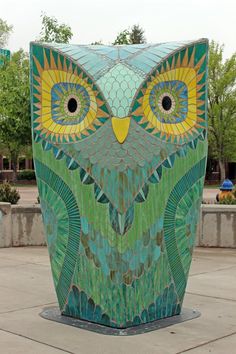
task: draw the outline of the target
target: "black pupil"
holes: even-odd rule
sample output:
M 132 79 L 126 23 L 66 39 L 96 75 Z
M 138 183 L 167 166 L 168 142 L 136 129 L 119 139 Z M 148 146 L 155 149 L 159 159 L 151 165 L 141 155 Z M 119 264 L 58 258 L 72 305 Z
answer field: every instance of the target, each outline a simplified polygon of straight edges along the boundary
M 170 110 L 172 105 L 172 101 L 170 97 L 168 96 L 164 96 L 162 100 L 162 106 L 164 110 L 168 111 Z
M 77 102 L 75 98 L 70 98 L 67 105 L 68 107 L 68 109 L 70 113 L 74 113 L 76 111 L 77 107 Z

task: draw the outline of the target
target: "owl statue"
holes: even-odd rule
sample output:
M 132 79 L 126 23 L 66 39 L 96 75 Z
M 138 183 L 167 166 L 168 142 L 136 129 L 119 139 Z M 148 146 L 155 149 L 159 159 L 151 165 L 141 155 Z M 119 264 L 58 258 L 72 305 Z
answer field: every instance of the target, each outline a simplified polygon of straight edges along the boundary
M 206 132 L 207 126 L 207 60 L 208 42 L 204 38 L 196 41 L 116 46 L 31 43 L 31 82 L 33 149 L 36 174 L 44 225 L 54 284 L 61 314 L 116 328 L 125 328 L 180 314 L 192 256 L 205 175 L 207 148 Z

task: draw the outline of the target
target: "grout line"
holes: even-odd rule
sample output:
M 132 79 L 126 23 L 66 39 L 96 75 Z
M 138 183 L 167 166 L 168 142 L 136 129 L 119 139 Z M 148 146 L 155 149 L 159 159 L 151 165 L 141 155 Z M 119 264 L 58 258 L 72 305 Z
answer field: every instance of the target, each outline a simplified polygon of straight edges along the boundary
M 49 264 L 37 263 L 30 262 L 26 262 L 24 263 L 20 263 L 16 264 L 8 265 L 1 266 L 1 269 L 11 268 L 24 266 L 31 265 L 44 266 L 49 267 Z
M 6 330 L 2 328 L 0 328 L 0 331 L 14 335 L 22 338 L 30 340 L 30 341 L 38 343 L 46 346 L 49 347 L 56 349 L 65 353 L 73 354 L 77 354 L 76 353 L 66 350 L 56 346 L 52 345 L 46 343 L 29 337 L 24 335 L 20 334 L 7 330 Z
M 219 340 L 226 338 L 227 338 L 236 334 L 236 332 L 232 332 L 232 333 L 225 335 L 221 337 L 219 337 L 215 339 L 213 339 L 199 345 L 194 346 L 185 350 L 178 352 L 174 353 L 176 354 L 180 354 L 188 352 L 194 349 L 196 349 L 200 347 L 203 347 L 208 344 L 216 342 Z
M 24 264 L 27 265 L 33 265 L 42 266 L 49 267 L 50 269 L 50 264 L 48 263 L 49 264 L 39 263 L 32 262 L 28 262 Z M 49 259 L 48 260 L 49 262 Z
M 34 264 L 39 265 L 37 264 L 42 265 L 42 264 L 44 265 L 48 265 L 41 262 L 43 261 L 38 262 L 34 262 L 19 260 L 13 259 L 15 258 L 8 257 L 4 257 L 4 254 L 3 257 L 0 251 L 1 259 L 3 260 L 12 261 L 16 263 L 19 263 L 17 264 L 15 264 L 16 267 L 19 264 L 19 265 L 26 264 Z M 48 264 L 49 266 L 49 256 L 45 257 L 47 258 Z M 14 266 L 14 265 L 8 265 L 10 266 Z M 1 251 L 1 247 L 0 249 Z M 41 256 L 40 257 L 41 259 Z
M 193 260 L 197 261 L 200 260 L 206 260 L 212 262 L 219 260 L 222 260 L 224 257 L 225 256 L 232 258 L 236 256 L 236 252 L 235 251 L 233 252 L 224 252 L 226 253 L 219 255 L 221 256 L 212 254 L 212 257 L 211 255 L 207 256 L 203 256 L 202 254 L 197 255 L 193 255 Z M 219 248 L 216 249 L 223 249 L 219 247 Z
M 192 277 L 204 274 L 208 274 L 217 272 L 227 270 L 229 270 L 236 267 L 236 265 L 231 265 L 233 266 L 223 268 L 215 269 L 217 270 L 213 270 L 206 272 L 202 272 L 188 275 L 190 276 L 188 277 Z
M 198 260 L 206 260 L 211 262 L 223 260 L 226 263 L 224 264 L 229 264 L 233 263 L 233 259 L 236 255 L 236 248 L 231 248 L 227 250 L 232 250 L 232 252 L 224 252 L 223 254 L 223 247 L 216 247 L 215 250 L 215 251 L 218 251 L 218 254 L 217 252 L 207 255 L 204 255 L 204 253 L 200 253 L 200 251 L 198 255 L 192 255 L 193 259 Z M 225 258 L 226 255 L 229 259 L 227 261 Z M 221 253 L 219 253 L 220 252 L 221 250 Z M 203 246 L 202 248 L 204 248 Z
M 204 297 L 211 298 L 215 299 L 228 301 L 231 302 L 236 302 L 236 299 L 226 298 L 214 296 L 201 294 L 197 293 L 190 292 L 186 291 L 186 294 L 194 295 Z
M 2 312 L 0 312 L 0 315 L 4 314 L 13 313 L 19 311 L 30 309 L 34 309 L 34 308 L 50 305 L 54 305 L 58 303 L 56 302 L 49 302 L 51 303 L 41 304 L 40 304 L 28 307 L 21 308 L 13 310 L 6 311 Z
M 37 295 L 35 292 L 31 292 L 30 290 L 24 290 L 20 288 L 16 288 L 9 285 L 4 285 L 0 284 L 0 288 L 5 289 L 13 291 L 16 291 L 23 294 L 26 294 L 34 296 Z

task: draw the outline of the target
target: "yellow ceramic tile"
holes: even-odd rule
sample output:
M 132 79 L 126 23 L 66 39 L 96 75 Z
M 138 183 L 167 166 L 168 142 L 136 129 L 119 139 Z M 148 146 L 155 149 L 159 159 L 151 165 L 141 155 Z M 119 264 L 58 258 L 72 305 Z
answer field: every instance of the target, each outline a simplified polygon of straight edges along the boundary
M 51 104 L 51 94 L 45 91 L 43 91 L 42 94 L 42 101 L 45 101 L 43 100 L 50 102 Z
M 165 132 L 171 135 L 175 134 L 174 133 L 173 126 L 173 124 L 167 123 L 168 124 L 163 124 L 164 126 Z
M 188 107 L 188 113 L 196 114 L 194 115 L 196 116 L 196 115 L 197 108 L 195 104 L 190 104 Z
M 177 123 L 176 126 L 180 134 L 184 134 L 185 130 L 181 123 Z
M 196 96 L 194 97 L 190 97 L 188 100 L 188 106 L 194 106 L 195 104 L 195 107 L 197 102 L 196 101 Z
M 74 125 L 65 125 L 64 128 L 65 126 L 64 133 L 66 134 L 70 134 L 71 132 L 71 127 Z
M 90 100 L 90 109 L 92 109 L 96 114 L 97 110 L 97 105 L 96 101 Z
M 78 129 L 78 125 L 72 125 L 71 127 L 70 125 L 70 130 L 68 134 L 73 134 L 79 131 Z M 67 129 L 66 132 L 67 134 Z
M 145 106 L 147 107 L 144 108 L 144 114 L 147 118 L 148 116 L 151 111 L 150 105 L 149 104 Z
M 58 132 L 58 127 L 57 129 L 58 125 L 54 122 L 52 122 L 50 126 L 49 125 L 48 130 L 52 131 L 56 133 Z
M 52 82 L 53 80 L 53 84 L 54 86 L 57 82 L 58 83 L 57 75 L 56 75 L 54 70 L 49 70 L 48 72 L 50 77 L 51 77 Z
M 158 120 L 157 119 L 154 115 L 152 111 L 149 111 L 149 114 L 146 116 L 148 121 L 152 123 L 153 125 L 153 126 L 157 127 L 158 124 Z
M 50 88 L 54 86 L 55 83 L 54 82 L 52 79 L 52 76 L 51 78 L 49 70 L 45 70 L 47 71 L 43 71 L 42 78 L 43 82 L 47 84 Z
M 50 125 L 52 120 L 51 114 L 43 114 L 41 115 L 42 119 L 42 124 L 44 127 L 46 123 L 49 122 L 50 122 Z
M 62 126 L 61 127 L 58 132 L 60 134 L 65 134 L 66 128 L 67 128 L 69 127 L 64 125 Z
M 49 114 L 51 114 L 51 107 L 49 106 L 43 105 L 42 108 L 42 115 Z
M 95 112 L 93 111 L 89 111 L 86 116 L 87 120 L 88 118 L 89 125 L 93 122 L 96 116 Z
M 175 135 L 179 135 L 179 131 L 176 126 L 176 124 L 171 124 L 171 128 L 172 128 L 174 136 Z
M 45 91 L 49 93 L 51 92 L 51 87 L 47 82 L 43 80 L 42 83 L 42 91 Z
M 196 77 L 194 78 L 193 79 L 189 84 L 188 82 L 188 89 L 190 90 L 194 88 L 195 88 L 196 91 Z
M 164 126 L 164 130 L 165 128 L 166 133 L 171 134 L 173 134 L 173 130 L 171 128 L 171 124 L 167 123 L 168 124 L 163 124 Z

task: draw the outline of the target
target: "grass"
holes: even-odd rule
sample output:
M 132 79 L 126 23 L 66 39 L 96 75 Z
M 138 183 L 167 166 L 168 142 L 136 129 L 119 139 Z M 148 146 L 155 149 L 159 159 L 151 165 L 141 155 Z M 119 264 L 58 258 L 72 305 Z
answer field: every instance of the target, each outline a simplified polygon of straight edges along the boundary
M 35 185 L 31 184 L 25 184 L 15 183 L 17 184 L 11 183 L 12 186 L 17 188 L 18 187 L 22 187 L 20 188 L 24 187 L 27 188 L 32 187 L 37 188 L 37 187 L 36 183 Z
M 204 185 L 204 188 L 207 189 L 219 189 L 220 185 L 221 184 L 217 184 L 215 185 Z

